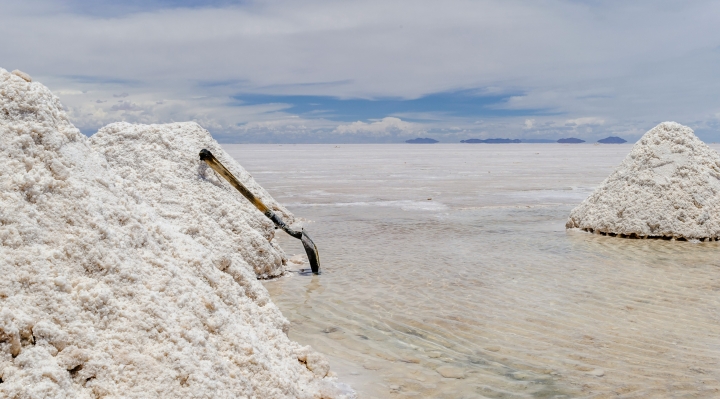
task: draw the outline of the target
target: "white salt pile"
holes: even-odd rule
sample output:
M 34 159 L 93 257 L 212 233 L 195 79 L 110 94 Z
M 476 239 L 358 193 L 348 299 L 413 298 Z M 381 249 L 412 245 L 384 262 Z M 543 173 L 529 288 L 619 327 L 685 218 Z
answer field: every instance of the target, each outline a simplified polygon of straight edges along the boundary
M 720 236 L 720 156 L 695 136 L 691 128 L 672 122 L 665 122 L 648 131 L 635 145 L 630 153 L 616 170 L 591 195 L 572 211 L 565 227 L 570 228 L 579 228 L 587 231 L 624 237 L 717 240 Z
M 114 171 L 131 184 L 132 189 L 155 209 L 158 214 L 169 222 L 181 226 L 181 231 L 209 249 L 213 255 L 216 266 L 223 270 L 246 270 L 248 262 L 259 278 L 278 276 L 284 271 L 284 256 L 281 250 L 273 244 L 274 224 L 261 213 L 235 189 L 199 159 L 200 149 L 207 148 L 246 186 L 288 223 L 294 221 L 290 213 L 274 201 L 239 164 L 226 154 L 209 133 L 194 122 L 159 125 L 135 125 L 122 122 L 105 126 L 89 139 L 91 146 L 103 154 Z
M 179 150 L 184 142 L 218 148 L 205 132 L 190 124 L 133 128 L 124 124 L 108 128 L 94 144 L 108 154 L 110 164 L 69 121 L 57 98 L 46 88 L 23 74 L 12 74 L 0 68 L 0 299 L 0 398 L 181 397 L 315 398 L 353 396 L 329 375 L 327 362 L 310 349 L 287 339 L 288 324 L 256 278 L 255 271 L 262 275 L 276 275 L 282 267 L 282 253 L 268 241 L 273 233 L 268 223 L 248 212 L 240 196 L 231 204 L 227 188 L 200 166 L 196 148 L 188 149 L 187 166 Z M 136 140 L 144 151 L 159 146 L 159 153 L 148 153 L 146 159 L 127 142 L 135 132 L 151 135 L 155 128 L 159 137 Z M 244 171 L 219 152 L 232 170 L 251 183 Z M 208 214 L 201 202 L 205 197 L 219 208 Z M 127 164 L 134 159 L 138 164 L 133 171 Z M 208 195 L 189 194 L 193 188 Z M 228 228 L 224 235 L 210 230 Z M 164 174 L 174 166 L 175 175 Z M 262 199 L 273 203 L 265 192 Z

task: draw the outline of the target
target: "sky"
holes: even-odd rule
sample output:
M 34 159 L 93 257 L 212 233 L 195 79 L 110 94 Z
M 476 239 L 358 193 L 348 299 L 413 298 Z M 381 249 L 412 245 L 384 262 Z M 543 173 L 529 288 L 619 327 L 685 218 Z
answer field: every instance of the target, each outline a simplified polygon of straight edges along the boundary
M 63 102 L 73 123 L 88 136 L 111 122 L 156 123 L 196 121 L 211 132 L 218 141 L 228 143 L 394 143 L 417 137 L 431 137 L 445 143 L 474 138 L 556 139 L 574 136 L 591 142 L 615 135 L 633 142 L 659 122 L 672 120 L 689 126 L 706 142 L 720 142 L 720 2 L 699 0 L 672 1 L 662 0 L 523 0 L 363 1 L 141 0 L 121 1 L 102 0 L 0 1 L 0 67 L 9 70 L 20 69 L 50 88 Z

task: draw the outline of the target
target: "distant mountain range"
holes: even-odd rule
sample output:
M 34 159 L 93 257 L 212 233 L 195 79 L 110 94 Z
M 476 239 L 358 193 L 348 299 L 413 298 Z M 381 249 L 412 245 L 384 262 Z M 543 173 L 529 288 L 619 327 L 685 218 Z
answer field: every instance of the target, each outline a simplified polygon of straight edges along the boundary
M 433 144 L 438 142 L 437 140 L 430 138 L 416 138 L 414 139 L 407 140 L 404 142 L 408 143 L 415 144 Z
M 583 143 L 586 141 L 576 138 L 564 138 L 557 140 L 557 143 Z
M 627 141 L 619 137 L 613 136 L 611 136 L 604 139 L 598 140 L 598 143 L 609 144 L 619 144 L 626 143 Z

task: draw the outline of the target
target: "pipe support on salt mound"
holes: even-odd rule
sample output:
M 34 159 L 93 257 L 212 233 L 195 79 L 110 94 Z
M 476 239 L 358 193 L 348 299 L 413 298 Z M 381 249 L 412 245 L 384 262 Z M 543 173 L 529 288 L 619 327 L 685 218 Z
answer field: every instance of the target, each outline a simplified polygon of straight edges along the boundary
M 145 125 L 119 122 L 103 127 L 89 139 L 90 145 L 105 156 L 111 168 L 129 182 L 142 198 L 154 208 L 158 214 L 170 223 L 180 226 L 181 231 L 200 244 L 206 246 L 213 254 L 213 261 L 219 269 L 232 273 L 233 268 L 248 263 L 259 279 L 280 276 L 285 270 L 286 256 L 274 240 L 275 226 L 203 163 L 196 157 L 201 148 L 209 148 L 216 153 L 238 178 L 275 212 L 291 223 L 294 221 L 292 214 L 274 200 L 252 177 L 246 170 L 224 151 L 208 132 L 195 122 Z

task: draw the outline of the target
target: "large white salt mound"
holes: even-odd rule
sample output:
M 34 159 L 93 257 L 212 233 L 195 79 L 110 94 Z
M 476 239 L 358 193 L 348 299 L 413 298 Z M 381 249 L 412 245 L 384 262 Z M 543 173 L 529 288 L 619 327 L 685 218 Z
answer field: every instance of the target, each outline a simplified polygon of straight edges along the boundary
M 566 226 L 600 233 L 642 237 L 662 237 L 692 239 L 717 239 L 720 235 L 720 156 L 694 135 L 692 129 L 674 122 L 664 122 L 647 132 L 635 145 L 623 162 L 591 195 L 572 211 Z
M 213 253 L 214 261 L 223 270 L 235 263 L 249 262 L 258 277 L 265 278 L 282 274 L 284 270 L 284 253 L 271 243 L 274 236 L 274 224 L 261 213 L 234 188 L 199 159 L 200 149 L 207 148 L 248 188 L 269 207 L 281 215 L 288 224 L 293 221 L 291 214 L 277 203 L 234 159 L 227 154 L 205 129 L 193 122 L 158 125 L 137 125 L 121 122 L 105 126 L 89 139 L 91 146 L 103 154 L 114 171 L 132 184 L 142 198 L 153 206 L 159 215 L 170 222 L 181 226 L 181 231 L 209 249 Z
M 249 266 L 234 263 L 221 270 L 210 248 L 179 229 L 144 200 L 142 191 L 108 167 L 104 158 L 69 121 L 57 98 L 45 87 L 0 69 L 0 276 L 0 398 L 182 397 L 313 398 L 343 396 L 328 372 L 327 363 L 316 353 L 289 340 L 285 332 L 288 325 Z

